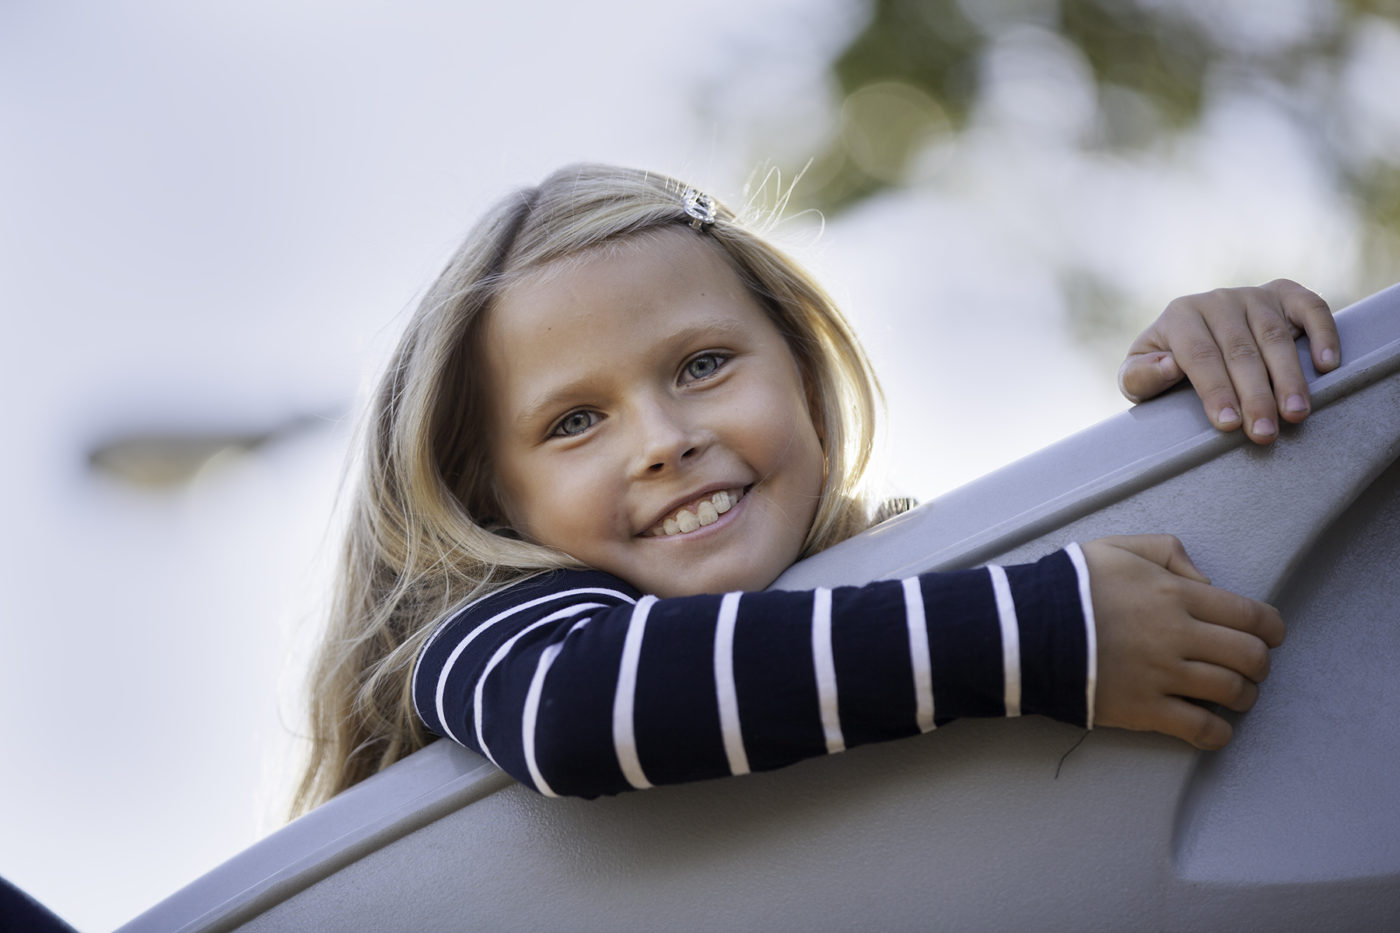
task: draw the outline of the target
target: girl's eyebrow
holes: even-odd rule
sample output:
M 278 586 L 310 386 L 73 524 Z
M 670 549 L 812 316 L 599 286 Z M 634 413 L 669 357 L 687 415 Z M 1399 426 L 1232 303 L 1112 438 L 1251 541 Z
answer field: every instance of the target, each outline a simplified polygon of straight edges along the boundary
M 731 339 L 744 331 L 744 322 L 731 317 L 717 317 L 701 323 L 682 328 L 658 340 L 658 347 L 663 352 L 677 352 L 681 349 L 696 344 L 716 340 Z
M 530 400 L 524 405 L 515 419 L 517 424 L 528 427 L 547 417 L 552 418 L 554 413 L 565 406 L 566 401 L 585 393 L 596 381 L 591 377 L 584 377 L 554 388 Z

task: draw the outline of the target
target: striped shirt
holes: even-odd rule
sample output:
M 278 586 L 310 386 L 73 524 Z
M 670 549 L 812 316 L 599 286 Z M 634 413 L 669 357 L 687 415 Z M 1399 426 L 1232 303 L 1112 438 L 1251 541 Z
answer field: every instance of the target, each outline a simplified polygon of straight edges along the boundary
M 545 795 L 595 796 L 657 785 L 771 769 L 865 743 L 916 735 L 957 717 L 1039 714 L 1091 728 L 1096 671 L 1094 626 L 1085 561 L 1076 544 L 1032 564 L 920 575 L 909 579 L 799 592 L 767 591 L 657 599 L 603 572 L 567 570 L 541 574 L 481 598 L 443 620 L 418 657 L 412 683 L 414 708 L 430 730 L 483 754 L 506 772 Z

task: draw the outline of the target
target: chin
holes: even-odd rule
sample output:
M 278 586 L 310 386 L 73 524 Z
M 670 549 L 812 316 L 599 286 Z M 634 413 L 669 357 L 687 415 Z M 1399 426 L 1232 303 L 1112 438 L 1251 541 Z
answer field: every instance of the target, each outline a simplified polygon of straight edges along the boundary
M 737 591 L 758 591 L 766 588 L 780 575 L 784 567 L 773 570 L 746 566 L 741 568 L 717 570 L 712 572 L 680 572 L 653 577 L 650 585 L 634 584 L 642 591 L 663 598 L 727 593 Z

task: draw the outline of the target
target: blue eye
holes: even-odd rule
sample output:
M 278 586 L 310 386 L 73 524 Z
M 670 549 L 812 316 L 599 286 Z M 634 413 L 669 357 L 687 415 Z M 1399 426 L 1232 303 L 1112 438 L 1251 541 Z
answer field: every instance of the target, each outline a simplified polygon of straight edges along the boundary
M 693 358 L 686 363 L 684 369 L 684 375 L 691 380 L 700 380 L 710 377 L 722 367 L 727 360 L 727 358 L 717 353 L 704 353 Z
M 554 427 L 551 436 L 573 437 L 581 434 L 598 422 L 599 418 L 596 413 L 584 410 L 571 412 L 562 418 Z

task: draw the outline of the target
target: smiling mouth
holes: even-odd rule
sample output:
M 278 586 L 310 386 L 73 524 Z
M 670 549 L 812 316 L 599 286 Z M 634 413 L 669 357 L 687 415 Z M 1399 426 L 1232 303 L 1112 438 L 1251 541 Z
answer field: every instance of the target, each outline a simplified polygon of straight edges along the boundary
M 642 533 L 643 537 L 669 537 L 688 534 L 718 521 L 719 517 L 733 508 L 746 493 L 746 488 L 736 488 L 718 491 L 688 504 Z

